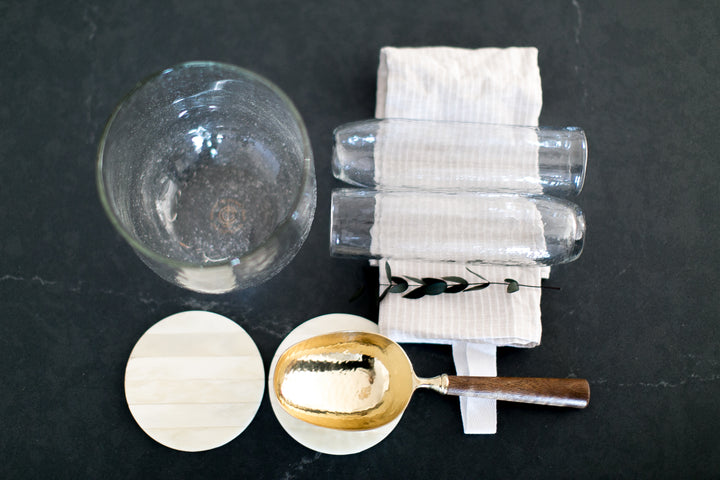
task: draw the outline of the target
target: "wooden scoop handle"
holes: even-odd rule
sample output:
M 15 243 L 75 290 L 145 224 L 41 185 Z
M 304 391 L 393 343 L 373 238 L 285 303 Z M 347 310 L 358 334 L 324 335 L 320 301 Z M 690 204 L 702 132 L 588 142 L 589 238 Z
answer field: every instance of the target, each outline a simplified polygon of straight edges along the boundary
M 589 404 L 590 392 L 588 380 L 571 378 L 531 378 L 509 377 L 476 377 L 447 375 L 447 389 L 446 394 L 460 396 L 474 396 L 505 401 L 577 408 L 584 408 Z

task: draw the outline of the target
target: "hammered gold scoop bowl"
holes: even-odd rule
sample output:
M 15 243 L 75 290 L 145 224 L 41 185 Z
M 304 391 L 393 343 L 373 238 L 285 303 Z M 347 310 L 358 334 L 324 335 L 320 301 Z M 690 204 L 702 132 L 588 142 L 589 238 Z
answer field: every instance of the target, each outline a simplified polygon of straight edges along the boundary
M 338 332 L 311 338 L 293 345 L 279 357 L 275 369 L 273 384 L 279 403 L 292 416 L 318 426 L 344 430 L 364 430 L 376 428 L 389 423 L 403 413 L 415 389 L 429 388 L 443 394 L 480 397 L 506 401 L 576 408 L 588 406 L 590 393 L 588 383 L 585 379 L 474 377 L 453 376 L 444 374 L 431 378 L 420 378 L 415 375 L 409 358 L 400 346 L 388 338 L 378 334 L 363 332 Z

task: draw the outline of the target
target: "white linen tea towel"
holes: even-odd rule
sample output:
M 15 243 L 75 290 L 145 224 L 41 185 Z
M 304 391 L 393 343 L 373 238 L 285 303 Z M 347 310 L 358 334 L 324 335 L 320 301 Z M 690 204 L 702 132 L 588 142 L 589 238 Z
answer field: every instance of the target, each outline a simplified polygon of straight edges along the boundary
M 466 49 L 446 47 L 400 48 L 386 47 L 381 50 L 378 74 L 376 117 L 473 122 L 518 125 L 537 125 L 543 102 L 536 48 L 496 48 Z M 539 344 L 541 336 L 540 306 L 541 288 L 523 288 L 509 295 L 501 284 L 478 291 L 432 296 L 411 300 L 396 294 L 387 295 L 380 305 L 379 324 L 381 332 L 400 342 L 453 344 L 453 355 L 458 375 L 496 376 L 496 346 L 534 347 Z M 495 400 L 462 397 L 461 408 L 465 433 L 495 433 L 497 425 Z M 461 264 L 416 262 L 393 260 L 390 265 L 394 275 L 420 277 L 460 276 L 470 281 L 480 281 Z M 549 268 L 478 265 L 469 267 L 493 283 L 512 278 L 525 285 L 540 285 L 541 279 L 549 274 Z M 493 155 L 526 169 L 529 175 L 537 175 L 537 151 L 508 151 Z M 376 175 L 383 175 L 383 155 L 392 155 L 392 132 L 379 131 L 375 155 Z M 376 223 L 391 215 L 381 200 L 376 205 Z M 384 260 L 380 260 L 380 284 L 386 284 Z M 385 240 L 373 237 L 373 242 Z

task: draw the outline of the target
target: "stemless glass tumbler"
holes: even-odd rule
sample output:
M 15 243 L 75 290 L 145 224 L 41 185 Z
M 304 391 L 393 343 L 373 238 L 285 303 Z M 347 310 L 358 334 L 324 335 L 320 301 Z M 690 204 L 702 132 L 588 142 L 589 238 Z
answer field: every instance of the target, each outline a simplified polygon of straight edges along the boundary
M 97 183 L 102 204 L 112 223 L 145 263 L 161 277 L 182 287 L 205 293 L 220 293 L 256 285 L 275 275 L 292 260 L 308 235 L 316 206 L 316 184 L 311 147 L 303 121 L 293 104 L 279 88 L 257 74 L 232 65 L 209 62 L 192 62 L 169 68 L 139 84 L 117 107 L 107 124 L 99 148 L 97 166 Z
M 330 254 L 337 257 L 381 258 L 405 260 L 528 266 L 550 266 L 575 261 L 582 252 L 585 236 L 585 218 L 580 208 L 570 201 L 548 196 L 462 192 L 390 191 L 377 191 L 358 189 L 337 189 L 332 192 L 330 245 Z
M 580 193 L 584 182 L 587 159 L 587 140 L 583 130 L 576 127 L 557 128 L 401 119 L 374 119 L 341 125 L 334 130 L 333 173 L 337 178 L 353 185 L 389 189 L 431 189 L 544 194 L 563 197 L 571 197 Z

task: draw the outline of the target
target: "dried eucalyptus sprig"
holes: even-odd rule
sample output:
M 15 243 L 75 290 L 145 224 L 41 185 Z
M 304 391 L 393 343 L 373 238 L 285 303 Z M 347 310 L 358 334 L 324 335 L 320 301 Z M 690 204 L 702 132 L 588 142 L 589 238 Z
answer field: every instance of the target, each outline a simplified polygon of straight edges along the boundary
M 419 278 L 408 276 L 394 276 L 389 263 L 385 262 L 385 269 L 386 276 L 389 283 L 383 283 L 379 284 L 386 287 L 379 296 L 378 302 L 382 301 L 388 293 L 403 294 L 403 298 L 418 299 L 428 295 L 451 294 L 481 290 L 493 285 L 505 285 L 507 293 L 516 293 L 521 287 L 532 288 L 540 288 L 558 290 L 560 288 L 550 286 L 521 284 L 513 278 L 507 278 L 502 282 L 489 281 L 484 277 L 466 267 L 467 271 L 479 278 L 483 282 L 471 282 L 459 276 L 447 276 L 439 278 L 425 277 Z

